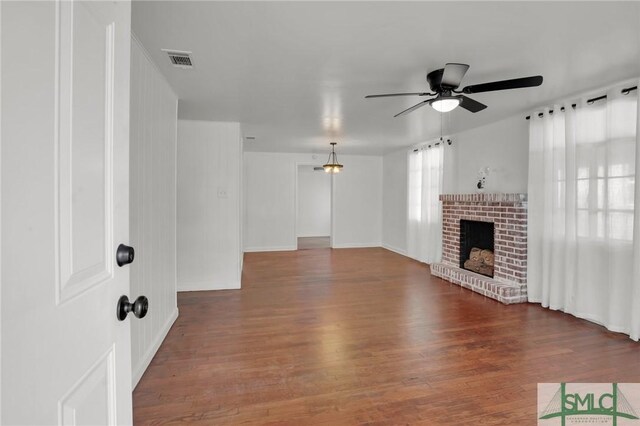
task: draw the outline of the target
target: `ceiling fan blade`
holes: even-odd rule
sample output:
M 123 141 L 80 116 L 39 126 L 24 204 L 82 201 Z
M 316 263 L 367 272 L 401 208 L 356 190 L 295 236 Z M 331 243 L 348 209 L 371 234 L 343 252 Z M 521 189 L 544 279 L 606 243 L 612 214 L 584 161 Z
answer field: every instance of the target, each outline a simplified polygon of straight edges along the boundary
M 475 85 L 465 87 L 462 91 L 463 93 L 468 94 L 513 89 L 540 86 L 543 81 L 543 77 L 539 75 L 535 76 L 514 79 L 508 80 L 498 81 Z
M 365 96 L 365 98 L 374 98 L 384 97 L 405 96 L 429 96 L 434 94 L 423 92 L 421 93 L 395 93 L 389 94 L 369 95 Z
M 425 100 L 407 109 L 406 109 L 395 115 L 394 114 L 394 118 L 399 116 L 407 114 L 419 108 L 428 104 L 430 100 Z
M 461 100 L 460 107 L 464 108 L 473 113 L 475 113 L 487 108 L 487 106 L 475 100 L 470 98 L 463 95 L 458 96 Z
M 453 88 L 457 88 L 460 84 L 464 76 L 469 68 L 469 65 L 465 64 L 453 63 L 446 63 L 441 80 L 441 86 L 448 86 Z

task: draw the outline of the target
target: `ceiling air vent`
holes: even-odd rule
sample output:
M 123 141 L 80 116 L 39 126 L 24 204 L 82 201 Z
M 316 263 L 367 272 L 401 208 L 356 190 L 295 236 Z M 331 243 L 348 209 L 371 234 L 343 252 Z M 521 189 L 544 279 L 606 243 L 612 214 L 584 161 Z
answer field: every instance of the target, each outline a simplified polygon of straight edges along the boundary
M 172 65 L 176 67 L 185 69 L 194 67 L 190 55 L 193 52 L 187 51 L 182 51 L 166 49 L 162 49 L 163 52 L 166 52 L 169 58 Z

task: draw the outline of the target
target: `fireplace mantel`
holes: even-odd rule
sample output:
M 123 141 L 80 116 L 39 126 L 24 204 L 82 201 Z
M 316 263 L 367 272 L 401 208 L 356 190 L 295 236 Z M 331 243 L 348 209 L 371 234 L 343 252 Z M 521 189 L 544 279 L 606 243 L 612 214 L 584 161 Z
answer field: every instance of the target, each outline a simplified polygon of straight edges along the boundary
M 474 193 L 472 194 L 441 194 L 439 197 L 440 201 L 445 202 L 470 202 L 493 203 L 497 202 L 514 203 L 527 203 L 527 194 L 523 193 Z
M 430 266 L 432 274 L 506 304 L 527 302 L 526 280 L 527 258 L 527 194 L 517 193 L 504 194 L 500 193 L 476 193 L 474 194 L 443 194 L 439 196 L 442 203 L 443 241 L 443 258 L 441 263 L 435 263 Z M 460 220 L 484 221 L 494 223 L 495 267 L 493 278 L 485 276 L 460 268 Z

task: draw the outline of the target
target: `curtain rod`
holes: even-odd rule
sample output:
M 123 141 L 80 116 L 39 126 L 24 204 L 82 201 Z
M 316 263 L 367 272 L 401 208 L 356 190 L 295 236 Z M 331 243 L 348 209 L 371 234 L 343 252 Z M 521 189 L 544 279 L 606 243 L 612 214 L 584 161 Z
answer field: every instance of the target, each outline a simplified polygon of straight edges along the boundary
M 606 99 L 608 95 L 603 95 L 598 97 L 592 98 L 587 100 L 587 104 L 590 105 L 599 100 Z M 635 86 L 631 87 L 625 88 L 621 90 L 621 94 L 626 95 L 630 93 L 632 91 L 637 90 L 638 86 Z M 538 117 L 542 117 L 545 113 L 538 113 Z M 526 120 L 530 120 L 531 116 L 526 116 L 525 118 Z M 574 104 L 570 105 L 574 108 L 578 105 L 574 103 Z M 549 114 L 553 114 L 553 110 L 549 110 Z M 563 111 L 566 109 L 563 107 L 561 107 L 561 111 Z
M 446 141 L 444 140 L 445 139 L 441 138 L 437 140 L 437 142 L 430 143 L 426 143 L 422 145 L 420 145 L 421 148 L 428 147 L 426 148 L 431 148 L 432 144 L 434 146 L 439 146 L 442 142 L 443 146 L 445 142 L 449 145 L 452 145 L 453 141 L 452 142 L 451 138 L 447 138 Z M 421 149 L 420 148 L 416 148 L 411 152 L 417 152 Z

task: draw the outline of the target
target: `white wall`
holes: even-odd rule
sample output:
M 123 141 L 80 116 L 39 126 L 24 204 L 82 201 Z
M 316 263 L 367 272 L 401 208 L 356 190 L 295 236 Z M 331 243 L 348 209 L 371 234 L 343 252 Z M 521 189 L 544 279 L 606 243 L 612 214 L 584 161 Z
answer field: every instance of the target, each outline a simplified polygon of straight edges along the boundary
M 456 168 L 456 176 L 457 184 L 454 193 L 475 193 L 479 170 L 483 167 L 490 167 L 492 171 L 487 180 L 486 192 L 513 193 L 526 193 L 528 181 L 528 121 L 520 114 L 506 119 L 460 133 L 453 136 L 454 143 L 453 147 L 457 155 Z
M 131 321 L 132 359 L 132 380 L 135 387 L 178 315 L 176 295 L 176 159 L 177 97 L 147 55 L 140 43 L 134 37 L 131 50 L 130 193 L 130 241 L 136 252 L 135 260 L 131 267 L 131 286 L 130 299 L 144 294 L 150 301 L 149 313 L 144 319 Z
M 244 251 L 296 250 L 295 216 L 296 210 L 296 195 L 295 186 L 297 165 L 302 164 L 312 165 L 324 163 L 325 157 L 309 154 L 244 152 L 244 202 L 245 208 Z M 382 169 L 382 158 L 375 156 L 356 156 L 340 155 L 339 159 L 344 165 L 344 170 L 333 177 L 333 221 L 332 240 L 334 247 L 381 246 Z
M 243 157 L 244 161 L 244 220 L 244 251 L 291 250 L 296 250 L 295 219 L 295 180 L 297 161 L 313 164 L 318 161 L 310 155 L 271 153 L 245 152 Z
M 315 171 L 312 166 L 298 166 L 297 195 L 297 237 L 329 236 L 331 229 L 331 176 L 323 171 Z
M 241 249 L 241 170 L 242 152 L 241 129 L 239 123 L 178 120 L 178 195 L 177 232 L 178 262 L 178 291 L 229 289 L 240 288 L 242 254 Z
M 340 160 L 344 165 L 343 171 L 334 176 L 333 221 L 332 247 L 337 248 L 360 247 L 376 247 L 382 245 L 382 157 L 374 156 L 340 156 Z
M 407 195 L 408 171 L 407 150 L 401 150 L 387 154 L 383 158 L 383 198 L 382 219 L 383 223 L 382 232 L 382 246 L 390 250 L 406 255 L 407 243 Z

